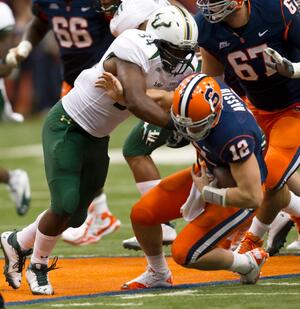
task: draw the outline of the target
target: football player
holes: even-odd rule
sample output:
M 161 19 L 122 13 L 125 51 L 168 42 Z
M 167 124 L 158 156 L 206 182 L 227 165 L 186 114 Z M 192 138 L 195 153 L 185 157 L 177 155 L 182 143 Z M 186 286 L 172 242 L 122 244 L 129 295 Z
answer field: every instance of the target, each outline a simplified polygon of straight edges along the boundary
M 134 206 L 131 213 L 131 220 L 135 234 L 145 253 L 148 265 L 146 271 L 140 276 L 124 284 L 122 289 L 133 289 L 172 286 L 172 277 L 162 250 L 161 223 L 183 217 L 188 223 L 177 237 L 172 246 L 172 256 L 177 263 L 185 267 L 206 270 L 216 270 L 223 269 L 232 271 L 240 274 L 242 283 L 254 283 L 259 279 L 260 270 L 267 258 L 267 253 L 261 248 L 257 248 L 244 254 L 225 249 L 226 239 L 234 232 L 245 224 L 253 215 L 253 211 L 260 206 L 263 200 L 263 192 L 262 185 L 266 179 L 267 171 L 263 156 L 263 147 L 265 143 L 262 132 L 253 116 L 245 106 L 242 100 L 227 85 L 201 73 L 197 73 L 185 78 L 175 91 L 171 113 L 172 118 L 179 133 L 191 140 L 201 159 L 200 167 L 200 173 L 189 168 L 176 173 L 165 178 L 138 201 Z M 221 182 L 221 178 L 211 176 L 221 167 L 227 171 L 227 177 L 232 179 L 231 186 Z
M 16 48 L 11 49 L 7 57 L 7 62 L 12 65 L 16 65 L 30 54 L 31 50 L 41 41 L 50 30 L 52 30 L 59 46 L 63 69 L 63 80 L 61 92 L 62 96 L 66 95 L 74 85 L 74 81 L 81 71 L 90 67 L 98 62 L 114 39 L 110 32 L 109 25 L 109 21 L 116 7 L 109 4 L 113 1 L 103 0 L 103 5 L 95 6 L 99 2 L 92 0 L 83 1 L 77 0 L 58 0 L 54 1 L 42 0 L 33 0 L 32 9 L 34 16 L 27 28 L 23 36 L 22 40 Z M 120 226 L 120 222 L 109 210 L 107 203 L 106 195 L 100 190 L 90 206 L 86 222 L 79 229 L 70 229 L 67 234 L 63 239 L 69 243 L 78 245 L 97 242 L 104 236 L 114 231 Z
M 265 132 L 268 143 L 266 154 L 266 163 L 268 167 L 268 176 L 266 180 L 266 198 L 257 215 L 254 219 L 239 248 L 241 253 L 262 245 L 262 237 L 277 214 L 279 210 L 283 209 L 294 217 L 300 217 L 299 202 L 299 197 L 289 191 L 286 183 L 299 166 L 300 137 L 298 133 L 300 129 L 300 115 L 298 111 L 300 99 L 300 80 L 287 78 L 281 75 L 274 69 L 266 65 L 272 59 L 265 51 L 268 47 L 272 47 L 293 61 L 300 61 L 300 39 L 299 35 L 300 27 L 300 18 L 297 14 L 297 6 L 296 1 L 268 0 L 264 1 L 252 0 L 225 1 L 221 0 L 198 0 L 197 4 L 200 11 L 196 16 L 200 34 L 198 42 L 201 47 L 202 61 L 202 71 L 212 76 L 221 76 L 225 68 L 230 68 L 237 78 L 250 101 L 248 106 L 252 111 L 261 127 Z
M 4 81 L 4 77 L 8 76 L 11 72 L 11 67 L 6 64 L 5 59 L 8 50 L 12 45 L 12 36 L 15 23 L 12 11 L 7 4 L 0 2 L 0 116 L 1 120 L 17 122 L 21 122 L 24 120 L 23 115 L 13 112 L 12 108 L 7 96 Z M 15 203 L 17 212 L 19 216 L 25 215 L 28 211 L 30 204 L 30 200 L 31 196 L 29 178 L 27 172 L 21 169 L 13 170 L 7 170 L 3 168 L 0 168 L 0 183 L 4 183 L 8 185 L 11 197 Z
M 158 83 L 163 85 L 164 89 L 170 91 L 186 76 L 193 72 L 198 63 L 195 53 L 198 33 L 196 24 L 193 18 L 186 10 L 172 6 L 167 6 L 154 12 L 149 21 L 146 32 L 134 29 L 126 31 L 113 42 L 97 65 L 82 71 L 75 81 L 74 88 L 57 103 L 48 114 L 44 124 L 42 137 L 46 175 L 51 197 L 51 207 L 39 215 L 35 222 L 18 232 L 4 232 L 1 236 L 1 245 L 6 257 L 5 274 L 7 282 L 15 289 L 20 287 L 23 267 L 27 255 L 33 252 L 30 263 L 26 271 L 26 278 L 33 294 L 53 295 L 53 289 L 48 277 L 48 272 L 55 268 L 56 260 L 48 267 L 49 257 L 62 232 L 67 228 L 80 226 L 85 220 L 88 206 L 99 188 L 103 187 L 106 177 L 109 163 L 108 150 L 109 134 L 115 127 L 132 114 L 148 122 L 171 129 L 175 129 L 170 114 L 146 95 L 146 88 L 157 87 Z M 109 97 L 103 89 L 96 88 L 94 84 L 100 74 L 105 71 L 117 75 L 125 91 L 125 102 L 116 102 Z

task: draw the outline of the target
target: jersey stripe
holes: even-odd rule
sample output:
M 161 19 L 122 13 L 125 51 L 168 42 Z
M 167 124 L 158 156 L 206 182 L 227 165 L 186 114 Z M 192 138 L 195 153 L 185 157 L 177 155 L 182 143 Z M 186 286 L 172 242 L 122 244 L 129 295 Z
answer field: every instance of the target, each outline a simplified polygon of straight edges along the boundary
M 184 11 L 184 10 L 179 7 L 176 7 L 183 16 L 183 17 L 185 21 L 186 28 L 185 29 L 185 40 L 191 40 L 192 36 L 192 25 L 191 27 L 189 18 Z

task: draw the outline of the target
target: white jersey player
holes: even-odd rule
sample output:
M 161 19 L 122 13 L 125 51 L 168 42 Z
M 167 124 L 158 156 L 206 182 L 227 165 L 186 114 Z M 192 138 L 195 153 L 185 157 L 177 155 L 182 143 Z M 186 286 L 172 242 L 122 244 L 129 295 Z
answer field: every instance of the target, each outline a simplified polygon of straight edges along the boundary
M 92 68 L 82 71 L 75 81 L 75 86 L 66 96 L 62 98 L 62 103 L 65 110 L 71 117 L 76 122 L 87 132 L 96 137 L 103 137 L 109 135 L 117 125 L 132 114 L 125 106 L 120 104 L 116 105 L 114 101 L 106 94 L 105 90 L 100 90 L 93 85 L 97 79 L 105 70 L 103 66 L 104 61 L 111 57 L 116 57 L 135 64 L 140 67 L 145 77 L 146 88 L 154 88 L 163 89 L 169 91 L 174 89 L 182 79 L 183 77 L 193 73 L 197 69 L 198 63 L 197 57 L 193 56 L 188 67 L 180 73 L 181 68 L 178 64 L 178 74 L 171 73 L 164 70 L 157 45 L 153 43 L 155 39 L 152 35 L 140 30 L 132 29 L 124 32 L 114 41 L 105 54 L 100 62 Z
M 169 114 L 146 94 L 147 87 L 152 86 L 169 90 L 183 78 L 195 69 L 198 62 L 195 56 L 198 34 L 197 26 L 192 16 L 185 10 L 170 5 L 155 11 L 150 17 L 146 32 L 137 30 L 128 30 L 118 37 L 112 44 L 100 62 L 93 68 L 83 71 L 77 78 L 73 89 L 51 109 L 44 123 L 42 137 L 46 175 L 51 197 L 51 207 L 39 215 L 35 222 L 18 232 L 4 232 L 1 236 L 1 246 L 6 257 L 4 274 L 9 285 L 16 289 L 21 286 L 22 272 L 26 257 L 33 249 L 30 263 L 26 271 L 26 278 L 33 294 L 50 295 L 54 292 L 48 276 L 49 271 L 55 268 L 56 260 L 48 267 L 49 257 L 61 234 L 69 227 L 79 227 L 85 220 L 88 207 L 99 188 L 103 187 L 107 174 L 109 162 L 108 151 L 109 133 L 120 123 L 131 114 L 146 121 L 174 130 L 174 125 Z M 119 78 L 124 90 L 124 104 L 116 102 L 106 95 L 105 91 L 94 87 L 96 80 L 106 70 Z

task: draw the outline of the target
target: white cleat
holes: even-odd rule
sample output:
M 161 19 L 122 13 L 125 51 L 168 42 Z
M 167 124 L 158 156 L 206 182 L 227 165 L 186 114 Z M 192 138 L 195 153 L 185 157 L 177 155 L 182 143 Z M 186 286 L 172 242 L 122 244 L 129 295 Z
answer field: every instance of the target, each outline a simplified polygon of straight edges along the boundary
M 28 267 L 26 271 L 26 278 L 31 290 L 32 294 L 37 295 L 53 295 L 54 291 L 52 286 L 49 280 L 48 272 L 55 269 L 56 264 L 57 262 L 57 258 L 58 257 L 54 258 L 52 263 L 50 267 L 49 267 L 45 264 L 36 263 L 34 264 L 31 263 Z
M 8 231 L 10 232 L 5 232 L 1 234 L 1 247 L 5 258 L 4 273 L 6 280 L 10 286 L 17 290 L 21 284 L 22 275 L 22 271 L 24 267 L 26 259 L 26 256 L 31 254 L 33 250 L 22 251 L 17 241 L 16 234 L 18 232 L 12 232 Z
M 8 172 L 10 173 L 9 174 L 9 180 L 8 185 L 10 192 L 11 197 L 14 202 L 15 202 L 17 213 L 21 216 L 25 215 L 29 209 L 31 197 L 30 184 L 28 175 L 26 171 L 19 169 Z
M 170 270 L 164 271 L 166 272 L 160 273 L 156 272 L 153 270 L 148 266 L 146 271 L 141 275 L 133 280 L 129 281 L 122 285 L 121 289 L 126 290 L 132 290 L 141 289 L 152 288 L 171 287 L 173 284 L 172 274 L 171 274 Z
M 261 273 L 261 269 L 268 257 L 268 254 L 264 249 L 260 248 L 256 248 L 252 250 L 245 253 L 249 259 L 249 261 L 251 268 L 249 272 L 245 274 L 240 274 L 240 279 L 241 283 L 246 284 L 255 284 L 258 280 L 260 277 Z
M 300 250 L 300 240 L 298 239 L 296 240 L 290 244 L 285 248 L 288 250 Z
M 291 219 L 290 215 L 282 211 L 278 213 L 278 214 L 270 226 L 268 234 L 267 245 L 267 249 L 266 251 L 270 254 L 268 255 L 272 256 L 278 253 L 280 249 L 284 246 L 284 244 L 286 241 L 287 236 L 292 227 L 293 227 L 294 223 Z
M 120 227 L 121 223 L 118 219 L 109 212 L 105 212 L 100 215 L 95 215 L 95 217 L 88 220 L 81 226 L 78 228 L 69 228 L 63 232 L 62 237 L 64 241 L 73 245 L 85 245 L 95 243 L 101 240 L 102 237 L 107 235 L 113 232 Z
M 167 246 L 173 243 L 177 236 L 176 230 L 172 227 L 169 225 L 165 224 L 161 224 L 162 230 L 163 245 Z M 132 237 L 128 239 L 127 239 L 122 242 L 122 246 L 126 249 L 141 250 L 140 244 L 139 244 L 137 239 L 135 238 L 137 237 Z

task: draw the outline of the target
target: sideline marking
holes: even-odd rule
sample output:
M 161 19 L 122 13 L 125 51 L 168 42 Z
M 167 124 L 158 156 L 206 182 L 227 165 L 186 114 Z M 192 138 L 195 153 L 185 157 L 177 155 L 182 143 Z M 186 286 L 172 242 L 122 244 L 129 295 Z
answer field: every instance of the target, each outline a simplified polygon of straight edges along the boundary
M 132 306 L 141 306 L 144 304 L 140 302 L 141 303 L 105 303 L 101 302 L 91 303 L 86 302 L 88 303 L 77 303 L 59 304 L 48 304 L 43 306 L 58 307 L 63 307 L 80 306 L 100 306 L 98 305 L 105 306 L 113 306 L 117 307 Z
M 44 304 L 48 302 L 54 302 L 77 299 L 86 299 L 95 298 L 101 296 L 119 296 L 123 295 L 144 294 L 153 293 L 153 291 L 159 292 L 165 290 L 174 290 L 192 288 L 227 285 L 239 283 L 239 280 L 228 280 L 224 281 L 218 281 L 202 283 L 188 284 L 184 284 L 176 285 L 172 287 L 159 288 L 155 288 L 150 290 L 139 290 L 119 291 L 115 291 L 100 293 L 91 294 L 83 295 L 78 295 L 57 297 L 37 299 L 38 300 L 21 301 L 7 302 L 6 305 L 15 305 L 15 306 L 19 305 L 40 304 Z M 283 279 L 300 278 L 300 274 L 287 274 L 283 275 L 269 276 L 260 278 L 260 280 L 279 279 Z M 288 293 L 284 293 L 284 295 L 288 295 Z M 300 294 L 296 293 L 298 295 Z

